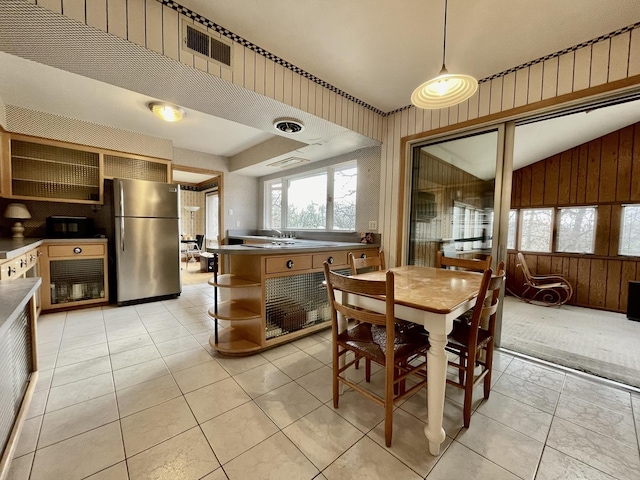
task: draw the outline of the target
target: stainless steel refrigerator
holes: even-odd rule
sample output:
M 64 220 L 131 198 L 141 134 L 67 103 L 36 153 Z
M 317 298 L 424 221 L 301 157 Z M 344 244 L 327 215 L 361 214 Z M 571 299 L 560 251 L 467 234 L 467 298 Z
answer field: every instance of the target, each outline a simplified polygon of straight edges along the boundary
M 114 216 L 114 237 L 117 304 L 123 304 L 179 295 L 181 291 L 179 227 L 179 190 L 176 185 L 136 180 L 114 179 L 113 184 Z

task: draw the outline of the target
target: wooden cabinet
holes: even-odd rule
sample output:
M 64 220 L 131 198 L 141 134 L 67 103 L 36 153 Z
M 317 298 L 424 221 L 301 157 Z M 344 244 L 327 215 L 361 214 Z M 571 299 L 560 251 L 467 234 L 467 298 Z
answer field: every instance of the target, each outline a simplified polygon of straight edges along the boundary
M 105 178 L 120 178 L 146 180 L 167 183 L 171 181 L 170 161 L 162 159 L 122 153 L 23 135 L 0 132 L 0 153 L 2 161 L 0 167 L 0 193 L 3 197 L 36 200 L 42 200 L 71 203 L 103 204 L 103 187 Z
M 10 259 L 0 260 L 0 280 L 12 280 L 20 278 L 34 278 L 40 276 L 40 264 L 39 259 L 43 248 L 39 246 L 33 248 L 25 253 L 14 257 Z M 39 315 L 41 308 L 41 302 L 40 289 L 39 286 L 34 296 L 37 312 Z
M 135 180 L 143 180 L 167 183 L 171 182 L 171 177 L 170 168 L 171 162 L 167 160 L 155 159 L 134 155 L 110 154 L 104 153 L 104 178 L 121 178 Z
M 68 241 L 47 241 L 43 246 L 43 254 L 41 258 L 41 265 L 43 283 L 42 302 L 42 310 L 68 309 L 68 308 L 108 303 L 108 290 L 107 245 L 105 241 L 78 240 L 72 243 Z
M 328 261 L 333 269 L 346 274 L 350 272 L 347 259 L 349 250 L 357 256 L 378 255 L 378 247 L 350 249 L 312 253 L 295 253 L 284 255 L 280 252 L 262 255 L 237 253 L 229 255 L 229 274 L 219 275 L 209 282 L 216 290 L 217 306 L 210 308 L 208 314 L 218 321 L 218 338 L 211 336 L 210 343 L 213 348 L 226 355 L 247 355 L 329 327 L 330 311 L 324 281 L 323 262 Z
M 100 171 L 100 156 L 97 151 L 63 146 L 58 142 L 42 140 L 38 142 L 28 141 L 21 136 L 11 136 L 10 143 L 10 160 L 9 164 L 10 180 L 10 194 L 11 198 L 32 199 L 43 199 L 76 203 L 102 203 L 102 181 Z

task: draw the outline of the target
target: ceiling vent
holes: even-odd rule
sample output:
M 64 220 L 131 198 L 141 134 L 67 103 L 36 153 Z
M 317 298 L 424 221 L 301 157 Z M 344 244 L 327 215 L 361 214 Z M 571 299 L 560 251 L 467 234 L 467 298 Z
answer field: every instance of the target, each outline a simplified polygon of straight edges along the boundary
M 208 60 L 213 61 L 225 67 L 231 67 L 232 55 L 232 42 L 223 37 L 217 38 L 208 33 L 207 31 L 187 22 L 183 19 L 182 41 L 183 49 L 191 53 L 204 57 Z
M 297 157 L 290 157 L 285 159 L 274 162 L 266 165 L 269 166 L 279 168 L 283 168 L 295 165 L 297 164 L 309 162 L 310 160 Z
M 282 118 L 274 121 L 274 128 L 284 133 L 291 134 L 296 134 L 304 130 L 304 126 L 302 122 L 294 119 Z

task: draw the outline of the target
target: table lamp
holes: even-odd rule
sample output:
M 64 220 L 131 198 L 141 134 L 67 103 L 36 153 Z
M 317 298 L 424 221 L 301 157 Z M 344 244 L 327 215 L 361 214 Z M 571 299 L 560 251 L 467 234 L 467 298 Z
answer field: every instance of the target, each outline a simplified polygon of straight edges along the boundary
M 8 204 L 4 214 L 5 218 L 15 219 L 17 220 L 12 228 L 13 236 L 14 239 L 20 239 L 24 238 L 23 231 L 24 233 L 24 227 L 20 220 L 26 219 L 30 219 L 31 216 L 27 208 L 24 204 L 20 203 L 12 203 Z
M 195 238 L 194 223 L 194 213 L 200 209 L 200 207 L 198 206 L 185 206 L 184 209 L 190 212 L 191 216 L 191 233 L 192 237 L 190 238 Z

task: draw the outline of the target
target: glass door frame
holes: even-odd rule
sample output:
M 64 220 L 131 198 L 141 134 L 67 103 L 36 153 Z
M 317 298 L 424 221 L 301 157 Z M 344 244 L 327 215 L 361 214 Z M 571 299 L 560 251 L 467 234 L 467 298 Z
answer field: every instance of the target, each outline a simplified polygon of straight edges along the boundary
M 414 152 L 423 146 L 435 144 L 475 135 L 492 132 L 497 132 L 494 194 L 494 216 L 492 237 L 493 239 L 491 251 L 493 269 L 502 261 L 507 262 L 507 246 L 509 211 L 511 200 L 513 165 L 513 152 L 515 132 L 515 122 L 509 121 L 484 126 L 458 130 L 407 141 L 405 145 L 405 156 L 401 174 L 403 175 L 401 196 L 402 214 L 402 227 L 399 234 L 403 237 L 398 240 L 398 257 L 403 265 L 408 264 L 410 250 L 409 243 L 410 230 L 411 226 L 412 168 Z M 499 347 L 500 341 L 502 310 L 503 302 L 501 300 L 497 316 L 495 344 Z M 501 297 L 505 296 L 502 290 Z

